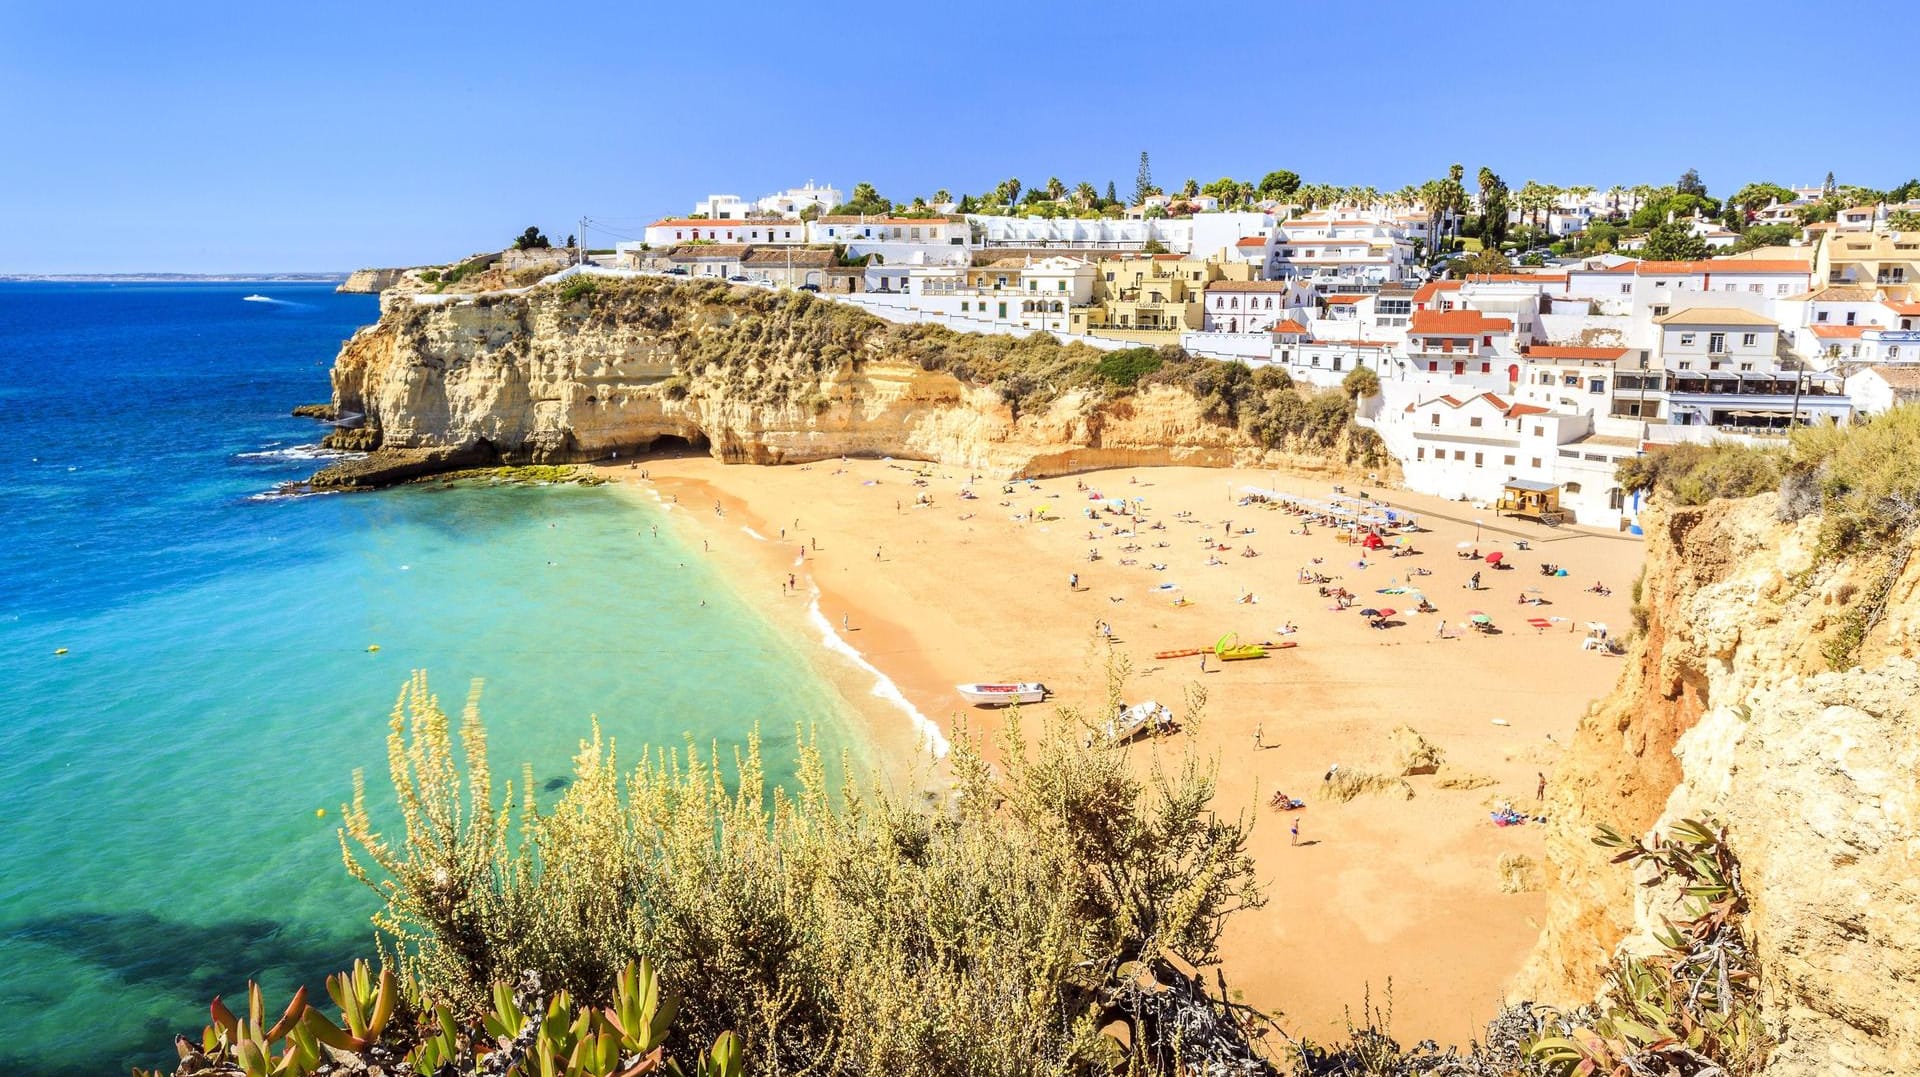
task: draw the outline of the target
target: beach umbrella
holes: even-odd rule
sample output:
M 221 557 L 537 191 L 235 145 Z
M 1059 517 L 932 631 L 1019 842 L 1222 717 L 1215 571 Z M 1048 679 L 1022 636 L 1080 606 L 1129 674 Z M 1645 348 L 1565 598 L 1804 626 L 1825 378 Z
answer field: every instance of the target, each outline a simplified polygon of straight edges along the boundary
M 1416 607 L 1420 605 L 1427 604 L 1427 599 L 1423 592 L 1416 591 L 1408 591 L 1405 596 L 1412 600 Z
M 1373 608 L 1366 608 L 1359 611 L 1360 615 L 1366 617 L 1375 617 L 1381 615 L 1381 611 Z
M 1377 611 L 1377 616 L 1381 618 L 1387 618 L 1395 615 L 1397 611 L 1391 608 L 1383 608 Z
M 1499 564 L 1504 558 L 1504 553 L 1496 551 L 1487 555 L 1485 559 L 1489 564 Z
M 1470 618 L 1473 622 L 1483 624 L 1491 624 L 1491 618 L 1487 615 L 1482 613 L 1473 615 Z

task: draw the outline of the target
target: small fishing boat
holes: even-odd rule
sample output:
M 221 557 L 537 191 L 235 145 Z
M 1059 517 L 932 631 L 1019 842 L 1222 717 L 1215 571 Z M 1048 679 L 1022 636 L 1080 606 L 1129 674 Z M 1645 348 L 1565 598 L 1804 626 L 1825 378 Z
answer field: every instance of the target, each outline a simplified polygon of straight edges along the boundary
M 1005 682 L 1001 683 L 969 683 L 957 685 L 958 692 L 971 704 L 978 706 L 1002 706 L 1020 703 L 1034 703 L 1043 701 L 1047 694 L 1044 684 L 1036 682 Z
M 1223 661 L 1233 661 L 1267 657 L 1267 648 L 1261 644 L 1240 644 L 1236 633 L 1230 633 L 1221 637 L 1215 644 L 1213 648 L 1216 657 Z
M 1169 731 L 1175 726 L 1170 708 L 1157 702 L 1149 700 L 1130 706 L 1122 705 L 1106 725 L 1105 733 L 1108 740 L 1116 744 L 1124 744 L 1140 736 Z

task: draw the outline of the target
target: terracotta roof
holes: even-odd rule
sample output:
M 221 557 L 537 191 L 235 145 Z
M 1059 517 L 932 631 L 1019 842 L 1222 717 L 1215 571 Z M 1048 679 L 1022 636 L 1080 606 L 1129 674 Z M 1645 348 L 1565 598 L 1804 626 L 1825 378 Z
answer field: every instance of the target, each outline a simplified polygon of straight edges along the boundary
M 804 222 L 793 218 L 730 219 L 722 218 L 668 218 L 657 221 L 647 227 L 688 227 L 734 229 L 745 227 L 791 227 L 804 229 Z
M 1920 368 L 1905 366 L 1874 365 L 1869 369 L 1884 380 L 1889 386 L 1904 396 L 1911 394 L 1920 394 Z
M 1328 305 L 1353 305 L 1370 298 L 1370 294 L 1361 293 L 1359 294 L 1335 294 L 1324 297 Z
M 1428 302 L 1439 292 L 1444 290 L 1449 291 L 1458 290 L 1463 282 L 1459 280 L 1432 280 L 1421 286 L 1413 295 L 1414 302 Z
M 1505 415 L 1510 418 L 1529 414 L 1546 414 L 1550 409 L 1539 405 L 1516 403 L 1506 409 Z
M 1463 400 L 1450 395 L 1444 395 L 1429 401 L 1425 401 L 1421 406 L 1428 403 L 1443 402 L 1456 409 L 1476 401 L 1484 399 L 1489 402 L 1498 410 L 1504 413 L 1508 411 L 1510 406 L 1505 400 L 1490 392 L 1485 392 L 1468 397 Z M 1414 405 L 1409 405 L 1411 411 Z M 1547 410 L 1542 407 L 1541 411 Z
M 1897 314 L 1904 316 L 1920 316 L 1920 302 L 1898 302 L 1889 300 L 1884 302 L 1884 305 L 1891 309 Z
M 1471 336 L 1489 333 L 1510 333 L 1514 327 L 1505 320 L 1487 318 L 1477 310 L 1456 310 L 1448 311 L 1420 310 L 1413 313 L 1409 330 L 1409 335 Z
M 1834 339 L 1859 339 L 1868 328 L 1882 328 L 1877 326 L 1816 324 L 1811 327 L 1811 331 L 1815 336 Z
M 690 244 L 675 247 L 668 254 L 670 260 L 738 259 L 747 253 L 751 248 L 744 244 Z
M 1265 236 L 1248 236 L 1240 239 L 1236 242 L 1236 246 L 1241 247 L 1265 247 L 1267 240 Z
M 1779 273 L 1806 274 L 1811 272 L 1811 263 L 1795 260 L 1710 259 L 1695 261 L 1637 261 L 1625 262 L 1600 272 L 1646 275 L 1691 275 L 1716 273 L 1761 274 Z
M 1823 287 L 1798 294 L 1788 298 L 1804 301 L 1839 302 L 1874 302 L 1878 294 L 1867 288 L 1858 286 L 1838 285 Z
M 1207 291 L 1232 292 L 1286 292 L 1291 285 L 1289 281 L 1217 281 L 1208 283 L 1205 287 Z
M 1308 329 L 1303 325 L 1292 319 L 1286 319 L 1274 325 L 1270 331 L 1277 334 L 1287 334 L 1304 335 L 1308 333 Z
M 832 263 L 833 252 L 829 250 L 770 247 L 756 247 L 749 250 L 743 260 L 743 264 L 773 268 L 783 268 L 790 265 L 796 268 L 822 268 Z
M 1710 325 L 1747 325 L 1777 327 L 1777 323 L 1761 315 L 1739 308 L 1701 306 L 1687 308 L 1653 319 L 1657 324 Z
M 1387 342 L 1356 340 L 1315 340 L 1304 342 L 1319 345 L 1358 348 L 1383 349 L 1390 348 Z
M 1465 280 L 1470 283 L 1533 282 L 1564 283 L 1568 278 L 1565 272 L 1554 274 L 1535 274 L 1517 273 L 1469 275 Z
M 829 215 L 816 218 L 816 223 L 853 224 L 869 224 L 889 226 L 919 226 L 940 225 L 952 223 L 949 218 L 941 217 L 912 218 L 847 215 Z
M 1551 345 L 1534 345 L 1526 356 L 1535 359 L 1593 360 L 1615 361 L 1627 354 L 1628 348 L 1593 347 Z

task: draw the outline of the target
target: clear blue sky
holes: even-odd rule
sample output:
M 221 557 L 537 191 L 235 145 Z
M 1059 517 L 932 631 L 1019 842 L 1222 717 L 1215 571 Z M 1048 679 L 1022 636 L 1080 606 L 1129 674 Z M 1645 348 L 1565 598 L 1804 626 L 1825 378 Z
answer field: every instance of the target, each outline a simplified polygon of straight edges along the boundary
M 708 191 L 756 196 L 813 178 L 844 188 L 867 179 L 889 197 L 982 190 L 1009 176 L 1130 185 L 1143 148 L 1161 184 L 1289 168 L 1314 181 L 1393 188 L 1441 173 L 1450 161 L 1558 184 L 1668 183 L 1692 165 L 1716 194 L 1753 179 L 1890 186 L 1920 172 L 1902 49 L 1920 29 L 1920 4 L 1870 2 L 1846 7 L 1844 35 L 1822 30 L 1823 15 L 1782 4 L 1604 3 L 1081 5 L 532 4 L 20 3 L 0 23 L 0 272 L 318 270 L 439 261 L 502 244 L 531 222 L 559 241 L 580 215 L 633 219 L 686 210 Z

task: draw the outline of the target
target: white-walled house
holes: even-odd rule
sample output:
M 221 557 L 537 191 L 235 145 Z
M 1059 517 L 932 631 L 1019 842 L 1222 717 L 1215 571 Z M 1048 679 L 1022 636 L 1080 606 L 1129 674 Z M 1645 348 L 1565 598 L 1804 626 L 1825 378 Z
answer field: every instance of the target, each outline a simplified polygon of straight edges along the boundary
M 1858 413 L 1864 416 L 1879 415 L 1898 405 L 1920 404 L 1920 364 L 1910 365 L 1875 365 L 1863 367 L 1846 379 L 1844 388 Z
M 1679 426 L 1710 426 L 1734 432 L 1780 431 L 1793 422 L 1806 423 L 1818 418 L 1847 422 L 1851 409 L 1837 375 L 1783 368 L 1778 351 L 1779 327 L 1771 319 L 1738 307 L 1691 307 L 1653 319 L 1659 330 L 1655 355 L 1667 378 L 1669 422 Z
M 755 206 L 760 213 L 784 217 L 796 218 L 809 209 L 816 209 L 823 214 L 844 202 L 841 190 L 828 186 L 816 186 L 810 179 L 805 186 L 787 189 L 758 199 Z
M 1242 282 L 1222 281 L 1211 282 L 1206 286 L 1203 303 L 1204 326 L 1207 331 L 1233 333 L 1264 333 L 1280 322 L 1296 316 L 1313 302 L 1313 290 L 1293 282 L 1259 280 Z
M 693 212 L 694 216 L 717 220 L 741 220 L 751 215 L 753 207 L 739 196 L 732 194 L 711 194 L 706 198 L 696 203 Z
M 844 245 L 852 256 L 875 254 L 887 262 L 964 263 L 970 260 L 967 251 L 969 227 L 966 221 L 943 217 L 905 217 L 850 215 L 828 215 L 806 223 L 807 241 L 817 245 Z
M 1171 251 L 1185 253 L 1193 248 L 1193 229 L 1191 218 L 1163 218 L 1141 219 L 1023 217 L 1004 215 L 970 214 L 966 217 L 976 246 L 988 248 L 1003 247 L 1055 247 L 1090 250 L 1138 251 L 1150 241 L 1157 241 Z
M 730 244 L 771 245 L 803 245 L 807 243 L 807 231 L 804 222 L 788 219 L 758 219 L 724 220 L 692 218 L 668 218 L 650 224 L 644 232 L 646 245 L 656 248 L 667 248 L 690 242 L 710 242 Z
M 1570 298 L 1590 300 L 1599 314 L 1626 315 L 1644 311 L 1655 317 L 1683 307 L 1713 300 L 1706 298 L 1706 293 L 1744 296 L 1751 305 L 1805 293 L 1811 285 L 1813 269 L 1811 261 L 1728 258 L 1696 261 L 1631 261 L 1600 269 L 1569 269 L 1564 293 Z

